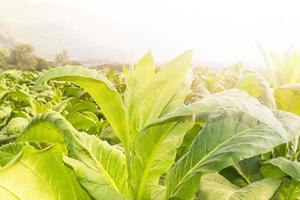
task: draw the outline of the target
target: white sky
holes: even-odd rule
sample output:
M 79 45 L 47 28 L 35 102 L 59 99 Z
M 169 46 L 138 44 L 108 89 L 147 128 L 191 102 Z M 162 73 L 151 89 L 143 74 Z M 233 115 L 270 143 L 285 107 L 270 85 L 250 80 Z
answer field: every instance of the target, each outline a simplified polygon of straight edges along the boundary
M 254 41 L 258 41 L 267 51 L 283 52 L 290 49 L 300 50 L 300 1 L 284 0 L 171 0 L 34 0 L 9 0 L 0 0 L 0 17 L 4 18 L 7 23 L 13 24 L 21 29 L 31 28 L 42 24 L 55 27 L 62 27 L 63 33 L 54 31 L 51 36 L 55 35 L 56 42 L 50 39 L 49 43 L 57 44 L 53 49 L 63 48 L 69 50 L 78 58 L 96 57 L 94 56 L 130 61 L 134 61 L 150 49 L 159 63 L 167 60 L 188 49 L 194 50 L 194 62 L 222 65 L 231 64 L 240 61 L 250 64 L 260 65 L 264 62 Z M 30 33 L 27 38 L 40 36 L 47 37 L 41 33 Z M 43 44 L 37 44 L 38 50 L 43 48 Z M 73 47 L 76 42 L 81 44 Z M 10 19 L 13 14 L 16 18 Z M 47 30 L 50 36 L 51 31 Z

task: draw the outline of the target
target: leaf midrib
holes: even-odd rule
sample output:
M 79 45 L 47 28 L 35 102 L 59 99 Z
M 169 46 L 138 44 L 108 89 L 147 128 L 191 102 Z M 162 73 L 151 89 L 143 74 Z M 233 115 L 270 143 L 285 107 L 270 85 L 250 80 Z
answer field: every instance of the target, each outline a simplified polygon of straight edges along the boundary
M 188 171 L 184 177 L 180 180 L 176 186 L 174 191 L 176 191 L 179 186 L 186 180 L 184 179 L 187 179 L 190 173 L 196 169 L 204 160 L 212 154 L 216 152 L 219 148 L 228 142 L 229 142 L 233 139 L 243 134 L 248 131 L 250 130 L 248 129 L 245 130 L 240 132 L 241 133 L 235 134 L 231 137 L 226 140 L 218 145 L 217 147 L 207 154 L 193 167 L 189 170 Z M 262 125 L 257 125 L 251 128 L 249 129 L 253 129 L 258 127 Z M 240 117 L 238 121 L 239 123 L 240 119 Z M 174 194 L 174 192 L 170 193 L 173 194 Z M 223 118 L 222 121 L 224 120 Z M 239 124 L 238 122 L 237 125 Z
M 17 199 L 21 200 L 21 198 L 20 198 L 15 194 L 12 192 L 7 188 L 0 184 L 0 187 L 4 189 L 6 191 Z
M 162 135 L 162 137 L 160 137 L 159 142 L 156 143 L 155 147 L 150 155 L 150 156 L 142 174 L 142 178 L 139 180 L 141 180 L 138 185 L 137 198 L 138 199 L 140 199 L 143 194 L 144 188 L 146 184 L 147 179 L 149 174 L 149 169 L 151 166 L 155 158 L 155 156 L 162 142 L 165 138 L 165 137 L 169 130 L 175 127 L 176 125 L 176 124 L 166 130 L 165 134 Z

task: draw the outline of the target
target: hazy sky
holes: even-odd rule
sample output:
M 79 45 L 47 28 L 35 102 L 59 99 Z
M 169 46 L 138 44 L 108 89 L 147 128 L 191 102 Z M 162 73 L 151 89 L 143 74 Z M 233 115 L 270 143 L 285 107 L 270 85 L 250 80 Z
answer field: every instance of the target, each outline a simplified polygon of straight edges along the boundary
M 259 42 L 267 51 L 283 52 L 290 49 L 300 50 L 300 2 L 287 0 L 211 0 L 104 0 L 0 0 L 0 22 L 3 21 L 9 28 L 14 36 L 19 40 L 32 42 L 40 54 L 51 56 L 56 52 L 62 49 L 66 49 L 77 58 L 83 59 L 91 57 L 109 58 L 128 61 L 134 61 L 150 49 L 158 61 L 162 62 L 173 57 L 179 53 L 188 49 L 194 50 L 194 61 L 203 63 L 216 64 L 230 64 L 240 61 L 250 64 L 262 64 L 263 62 L 255 41 Z

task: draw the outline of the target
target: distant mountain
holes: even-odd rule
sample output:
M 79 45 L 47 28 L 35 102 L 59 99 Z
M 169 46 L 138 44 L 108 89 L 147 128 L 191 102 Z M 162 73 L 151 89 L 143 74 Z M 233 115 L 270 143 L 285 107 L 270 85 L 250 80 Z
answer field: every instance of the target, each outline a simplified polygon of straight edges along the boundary
M 91 58 L 96 59 L 110 58 L 115 62 L 124 62 L 134 60 L 132 54 L 123 50 L 134 42 L 125 39 L 129 33 L 123 34 L 124 29 L 117 24 L 111 19 L 101 15 L 100 11 L 96 10 L 89 12 L 81 8 L 81 4 L 88 8 L 93 8 L 93 6 L 83 2 L 69 0 L 63 1 L 41 0 L 0 0 L 0 45 L 9 47 L 15 43 L 28 43 L 32 45 L 37 55 L 50 59 L 54 58 L 56 54 L 60 53 L 64 50 L 67 50 L 71 58 L 77 60 L 87 60 Z M 138 57 L 143 54 L 143 50 L 136 56 Z M 1 25 L 5 23 L 5 28 Z

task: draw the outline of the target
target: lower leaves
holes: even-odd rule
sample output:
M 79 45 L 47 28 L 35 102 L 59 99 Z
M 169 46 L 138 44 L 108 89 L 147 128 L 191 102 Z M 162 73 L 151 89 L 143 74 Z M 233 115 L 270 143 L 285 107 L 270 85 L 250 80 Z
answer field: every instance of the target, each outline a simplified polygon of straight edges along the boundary
M 190 147 L 188 152 L 179 160 L 171 170 L 167 178 L 167 198 L 191 199 L 198 187 L 201 175 L 208 173 L 217 172 L 244 159 L 260 154 L 265 153 L 276 146 L 285 142 L 285 138 L 275 131 L 267 126 L 261 123 L 256 119 L 240 111 L 233 109 L 225 109 L 210 116 L 206 124 L 194 141 Z
M 65 149 L 67 146 L 69 156 L 74 159 L 64 159 L 74 170 L 78 177 L 79 181 L 94 199 L 123 199 L 123 195 L 127 194 L 127 171 L 125 162 L 125 158 L 122 152 L 113 147 L 106 142 L 101 140 L 94 136 L 79 132 L 64 118 L 59 114 L 55 112 L 50 112 L 37 117 L 37 118 L 32 121 L 24 131 L 23 134 L 18 137 L 17 141 L 22 142 L 46 142 L 49 137 L 48 143 L 59 144 Z M 36 130 L 41 130 L 47 127 L 47 134 Z
M 269 200 L 273 195 L 280 185 L 282 183 L 278 180 L 274 179 L 264 179 L 250 184 L 244 187 L 239 187 L 231 183 L 227 179 L 216 173 L 209 174 L 201 176 L 200 188 L 197 194 L 197 199 L 202 200 L 210 200 L 214 199 L 223 200 Z
M 62 156 L 62 152 L 59 146 L 51 146 L 42 150 L 37 150 L 31 146 L 24 146 L 22 151 L 21 151 L 6 165 L 0 169 L 0 195 L 1 199 L 12 200 L 16 200 L 23 199 L 21 200 L 43 199 L 48 200 L 59 199 L 63 200 L 76 199 L 89 200 L 90 198 L 86 192 L 79 184 L 76 180 L 76 177 L 72 170 L 66 167 L 63 162 Z

